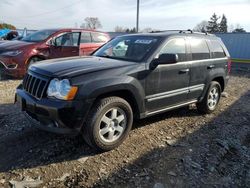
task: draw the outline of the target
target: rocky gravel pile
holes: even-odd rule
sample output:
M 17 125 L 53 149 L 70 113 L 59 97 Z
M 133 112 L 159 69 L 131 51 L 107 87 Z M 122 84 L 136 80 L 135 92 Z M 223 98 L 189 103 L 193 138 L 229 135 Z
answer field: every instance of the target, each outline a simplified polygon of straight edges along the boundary
M 145 119 L 134 123 L 134 128 L 125 142 L 118 148 L 112 151 L 104 153 L 98 153 L 85 144 L 81 136 L 75 137 L 67 137 L 44 132 L 33 128 L 13 103 L 15 88 L 21 81 L 8 81 L 0 82 L 0 187 L 150 187 L 154 188 L 181 187 L 250 187 L 250 73 L 234 73 L 230 79 L 229 84 L 215 113 L 207 115 L 198 114 L 195 105 Z

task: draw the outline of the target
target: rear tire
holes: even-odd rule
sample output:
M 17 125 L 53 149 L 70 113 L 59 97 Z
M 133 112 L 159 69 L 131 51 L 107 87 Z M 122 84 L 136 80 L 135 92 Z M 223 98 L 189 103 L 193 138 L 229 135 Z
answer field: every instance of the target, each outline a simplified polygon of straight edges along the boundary
M 217 108 L 221 95 L 221 87 L 219 83 L 215 81 L 212 81 L 207 91 L 205 96 L 201 102 L 197 103 L 197 107 L 198 111 L 202 113 L 206 113 L 208 114 L 213 112 Z
M 128 135 L 131 129 L 133 121 L 133 113 L 131 108 L 128 102 L 123 99 L 119 97 L 110 97 L 101 99 L 95 103 L 89 114 L 86 122 L 83 128 L 83 135 L 86 142 L 92 147 L 98 150 L 103 151 L 108 151 L 113 149 L 119 146 L 125 139 Z

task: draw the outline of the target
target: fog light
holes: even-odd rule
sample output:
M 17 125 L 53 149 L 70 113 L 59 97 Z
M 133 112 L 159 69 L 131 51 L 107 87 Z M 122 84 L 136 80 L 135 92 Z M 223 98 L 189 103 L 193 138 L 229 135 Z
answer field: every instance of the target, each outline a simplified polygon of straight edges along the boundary
M 7 65 L 8 69 L 16 69 L 18 65 L 19 64 L 9 64 L 11 65 Z

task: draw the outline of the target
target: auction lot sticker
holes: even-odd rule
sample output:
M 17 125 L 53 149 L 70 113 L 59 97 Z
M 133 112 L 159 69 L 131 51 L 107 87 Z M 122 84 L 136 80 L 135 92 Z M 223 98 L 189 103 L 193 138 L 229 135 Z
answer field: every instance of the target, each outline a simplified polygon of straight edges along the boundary
M 151 40 L 139 40 L 139 39 L 135 41 L 135 43 L 140 44 L 149 44 L 153 41 Z

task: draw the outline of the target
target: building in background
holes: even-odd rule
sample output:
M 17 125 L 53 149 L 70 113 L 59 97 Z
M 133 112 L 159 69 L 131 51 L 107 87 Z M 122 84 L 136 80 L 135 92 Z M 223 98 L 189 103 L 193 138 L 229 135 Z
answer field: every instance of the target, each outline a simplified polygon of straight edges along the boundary
M 250 33 L 219 33 L 215 35 L 219 37 L 220 37 L 226 46 L 231 56 L 233 62 L 233 66 L 238 67 L 246 68 L 250 69 Z

